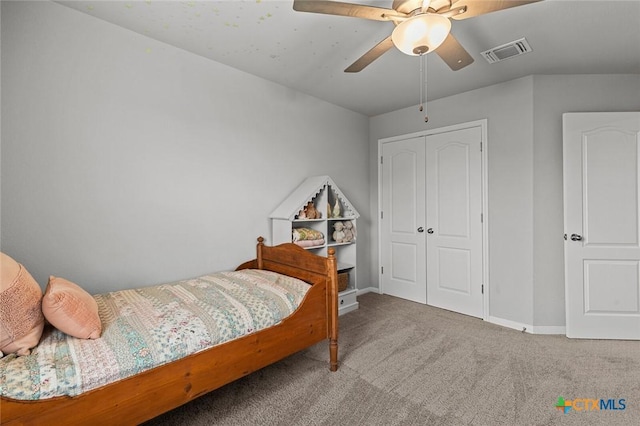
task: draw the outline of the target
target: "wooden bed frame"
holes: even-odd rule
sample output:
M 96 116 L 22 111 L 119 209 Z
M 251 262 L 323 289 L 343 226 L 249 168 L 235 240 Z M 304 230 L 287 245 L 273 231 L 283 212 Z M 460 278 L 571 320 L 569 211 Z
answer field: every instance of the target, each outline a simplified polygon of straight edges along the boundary
M 259 237 L 257 247 L 257 258 L 240 265 L 237 269 L 265 269 L 298 278 L 309 283 L 311 287 L 300 306 L 291 316 L 274 326 L 211 348 L 119 381 L 109 384 L 74 397 L 60 397 L 39 401 L 22 401 L 6 398 L 0 399 L 0 421 L 3 425 L 28 424 L 138 424 L 184 404 L 200 396 L 326 339 L 329 339 L 330 371 L 336 371 L 338 367 L 337 356 L 338 347 L 337 264 L 334 250 L 329 248 L 328 257 L 317 256 L 291 243 L 270 247 L 264 245 L 264 239 Z

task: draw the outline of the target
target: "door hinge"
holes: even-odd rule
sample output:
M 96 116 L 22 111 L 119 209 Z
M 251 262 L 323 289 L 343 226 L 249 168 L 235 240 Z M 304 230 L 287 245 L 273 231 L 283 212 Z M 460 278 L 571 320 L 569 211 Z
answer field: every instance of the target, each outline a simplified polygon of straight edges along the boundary
M 483 213 L 481 213 L 481 223 L 483 223 Z
M 380 164 L 383 164 L 383 158 L 381 155 L 380 160 Z
M 381 211 L 380 218 L 383 219 L 383 211 Z
M 484 143 L 480 142 L 480 150 L 482 153 L 483 149 L 483 144 Z
M 381 266 L 381 274 L 385 273 L 384 272 L 384 268 L 385 267 Z
M 484 284 L 481 284 L 481 294 L 484 294 Z

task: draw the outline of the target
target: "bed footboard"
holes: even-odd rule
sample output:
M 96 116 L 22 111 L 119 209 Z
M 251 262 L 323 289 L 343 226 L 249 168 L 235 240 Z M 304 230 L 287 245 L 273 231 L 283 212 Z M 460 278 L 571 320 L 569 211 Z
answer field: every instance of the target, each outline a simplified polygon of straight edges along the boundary
M 324 285 L 326 289 L 326 308 L 327 336 L 330 348 L 330 371 L 337 371 L 338 367 L 338 292 L 337 261 L 334 248 L 329 248 L 327 257 L 318 256 L 292 243 L 287 243 L 272 247 L 264 245 L 264 238 L 259 236 L 257 247 L 257 258 L 241 265 L 236 269 L 250 268 L 265 269 L 295 277 L 314 285 Z

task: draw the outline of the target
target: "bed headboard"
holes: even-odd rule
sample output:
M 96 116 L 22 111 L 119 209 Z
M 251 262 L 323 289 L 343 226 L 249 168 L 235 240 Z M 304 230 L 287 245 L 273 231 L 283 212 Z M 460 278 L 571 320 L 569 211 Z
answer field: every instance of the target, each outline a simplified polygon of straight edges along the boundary
M 265 246 L 263 237 L 258 237 L 258 241 L 256 251 L 256 259 L 244 263 L 236 269 L 245 269 L 249 268 L 269 270 L 298 278 L 309 283 L 328 282 L 331 278 L 335 279 L 337 284 L 337 260 L 335 256 L 335 249 L 329 248 L 327 257 L 318 256 L 292 243 L 286 243 L 275 246 Z

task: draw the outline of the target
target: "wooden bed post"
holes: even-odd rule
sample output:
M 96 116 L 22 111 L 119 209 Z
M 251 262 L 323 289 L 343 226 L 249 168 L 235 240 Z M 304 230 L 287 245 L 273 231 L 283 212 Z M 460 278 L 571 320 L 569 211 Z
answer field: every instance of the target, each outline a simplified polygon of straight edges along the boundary
M 338 367 L 338 298 L 337 285 L 338 281 L 337 272 L 337 261 L 334 248 L 328 248 L 328 258 L 330 275 L 329 283 L 330 287 L 328 292 L 330 299 L 328 305 L 329 310 L 328 317 L 328 321 L 330 348 L 330 371 L 337 371 Z
M 258 239 L 256 259 L 257 261 L 257 269 L 263 269 L 263 262 L 262 249 L 264 245 L 264 238 L 261 236 L 259 236 Z

